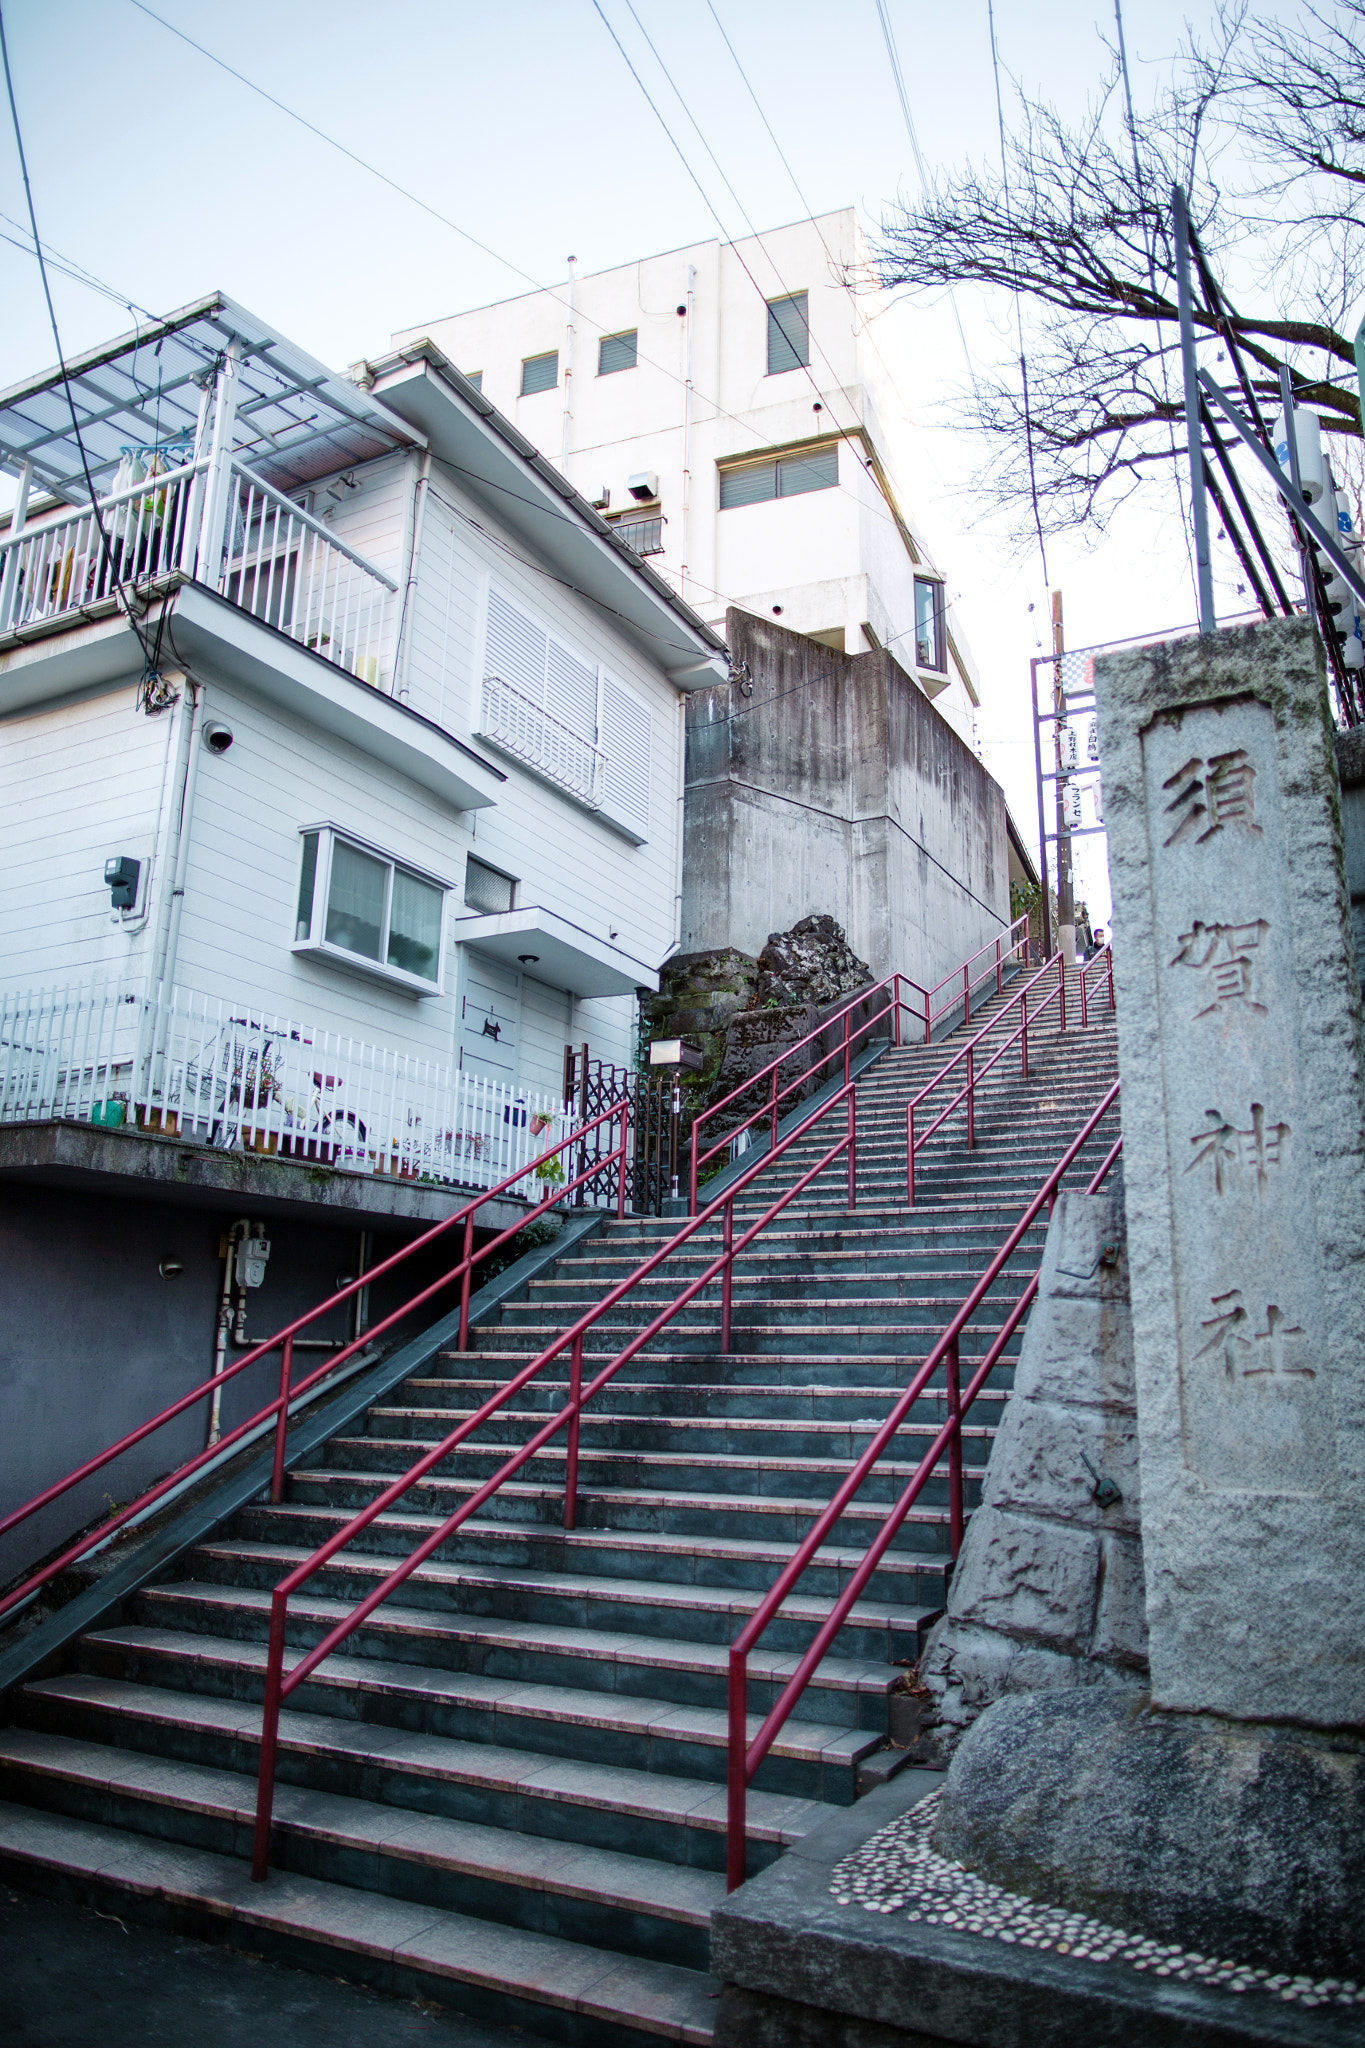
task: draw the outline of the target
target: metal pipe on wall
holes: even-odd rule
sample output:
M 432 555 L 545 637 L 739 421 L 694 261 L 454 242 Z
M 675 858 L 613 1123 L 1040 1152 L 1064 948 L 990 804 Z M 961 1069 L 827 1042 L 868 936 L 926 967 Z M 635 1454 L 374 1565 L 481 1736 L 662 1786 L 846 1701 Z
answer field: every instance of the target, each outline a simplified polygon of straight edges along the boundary
M 564 376 L 564 401 L 561 470 L 567 476 L 570 435 L 575 317 L 576 257 L 571 255 L 568 259 L 568 300 Z

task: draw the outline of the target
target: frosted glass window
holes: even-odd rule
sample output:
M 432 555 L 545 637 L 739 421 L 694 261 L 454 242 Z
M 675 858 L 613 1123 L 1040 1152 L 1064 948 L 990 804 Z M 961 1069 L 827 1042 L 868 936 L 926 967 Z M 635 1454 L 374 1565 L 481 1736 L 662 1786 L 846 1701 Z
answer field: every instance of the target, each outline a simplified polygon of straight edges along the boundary
M 339 840 L 334 844 L 325 933 L 327 942 L 372 960 L 380 960 L 387 883 L 389 871 L 387 864 Z

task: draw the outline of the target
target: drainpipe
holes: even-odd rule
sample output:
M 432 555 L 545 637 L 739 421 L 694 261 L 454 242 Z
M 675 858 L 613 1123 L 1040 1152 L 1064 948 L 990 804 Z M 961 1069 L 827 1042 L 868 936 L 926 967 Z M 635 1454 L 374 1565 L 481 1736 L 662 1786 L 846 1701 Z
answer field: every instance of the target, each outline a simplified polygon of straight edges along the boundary
M 677 844 L 675 870 L 675 931 L 672 952 L 680 948 L 683 913 L 684 846 L 686 771 L 686 695 L 680 693 L 678 703 L 678 742 L 679 754 L 677 820 Z
M 693 309 L 696 268 L 689 263 L 686 299 L 682 506 L 682 558 L 680 580 L 680 596 L 686 599 L 690 557 L 691 436 L 693 383 L 692 371 Z M 679 914 L 681 918 L 681 896 L 679 896 Z
M 568 257 L 568 316 L 565 356 L 563 430 L 561 470 L 566 476 L 569 452 L 575 319 L 576 256 Z
M 409 676 L 413 638 L 413 617 L 420 556 L 429 490 L 429 482 L 432 454 L 428 447 L 423 456 L 416 488 L 416 505 L 414 513 L 408 565 L 408 573 L 401 616 L 400 633 L 403 643 L 400 650 L 401 664 L 396 694 L 402 702 L 409 698 Z
M 188 713 L 185 723 L 187 756 L 182 787 L 165 944 L 157 978 L 158 988 L 168 995 L 174 986 L 178 960 L 178 948 L 191 837 L 192 815 L 201 747 L 197 744 L 199 716 L 203 699 L 202 687 L 187 679 L 185 696 L 188 701 Z
M 250 1219 L 240 1218 L 232 1223 L 224 1240 L 224 1268 L 218 1313 L 213 1374 L 214 1385 L 211 1401 L 207 1441 L 207 1447 L 211 1447 L 218 1441 L 221 1430 L 221 1388 L 218 1384 L 224 1371 L 232 1320 L 231 1290 L 237 1244 L 251 1231 Z M 246 1313 L 244 1296 L 238 1314 L 240 1322 Z

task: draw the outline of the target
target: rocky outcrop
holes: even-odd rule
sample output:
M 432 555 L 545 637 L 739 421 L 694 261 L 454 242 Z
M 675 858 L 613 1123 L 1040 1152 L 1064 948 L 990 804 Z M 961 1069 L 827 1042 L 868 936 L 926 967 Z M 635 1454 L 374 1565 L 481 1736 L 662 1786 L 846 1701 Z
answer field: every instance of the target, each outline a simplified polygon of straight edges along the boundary
M 664 968 L 661 989 L 646 1007 L 652 1037 L 681 1037 L 703 1053 L 703 1069 L 683 1080 L 685 1129 L 700 1111 L 741 1086 L 787 1045 L 796 1046 L 873 979 L 871 969 L 849 948 L 843 930 L 831 916 L 816 914 L 801 919 L 790 931 L 771 934 L 757 960 L 732 948 L 677 957 Z M 781 1072 L 780 1085 L 805 1077 L 842 1035 L 842 1023 L 828 1037 L 795 1052 Z M 726 1117 L 726 1125 L 739 1123 L 760 1100 L 762 1089 L 740 1098 Z M 806 1090 L 794 1089 L 783 1098 L 782 1114 L 797 1106 Z M 825 1077 L 812 1075 L 811 1089 Z M 861 1008 L 853 1024 L 864 1020 Z

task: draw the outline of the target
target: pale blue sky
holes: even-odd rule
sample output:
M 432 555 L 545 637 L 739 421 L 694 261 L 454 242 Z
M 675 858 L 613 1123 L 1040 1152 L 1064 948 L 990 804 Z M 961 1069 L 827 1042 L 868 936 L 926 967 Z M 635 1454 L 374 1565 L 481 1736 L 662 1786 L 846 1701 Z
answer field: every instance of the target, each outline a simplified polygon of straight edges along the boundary
M 125 0 L 9 0 L 4 12 L 43 240 L 139 304 L 163 312 L 219 287 L 337 367 L 382 347 L 392 329 L 528 288 L 561 279 L 569 251 L 590 271 L 718 232 L 588 0 L 535 0 L 500 7 L 394 0 L 386 7 L 305 0 L 156 0 L 157 11 L 465 227 L 515 268 L 483 254 L 238 84 Z M 915 176 L 871 0 L 715 0 L 719 12 L 811 205 L 817 212 L 854 202 L 871 221 Z M 948 571 L 963 623 L 985 673 L 982 750 L 1032 835 L 1032 750 L 1022 705 L 1044 594 L 1036 553 L 1018 560 L 960 489 L 973 460 L 942 408 L 964 376 L 961 351 L 946 307 L 896 315 L 907 376 L 928 432 L 917 509 Z M 636 9 L 753 221 L 762 229 L 803 211 L 702 0 L 635 0 Z M 998 153 L 985 0 L 888 0 L 923 150 L 931 166 Z M 1173 520 L 1154 508 L 1099 546 L 1058 541 L 1048 553 L 1074 645 L 1184 623 L 1193 613 L 1183 544 Z M 996 0 L 1002 66 L 1076 111 L 1099 84 L 1113 0 Z M 55 358 L 32 255 L 0 241 L 0 386 Z M 1188 20 L 1205 21 L 1208 0 L 1128 0 L 1124 13 L 1136 99 L 1141 107 Z M 632 22 L 626 0 L 602 3 L 731 230 L 746 231 Z M 79 284 L 53 276 L 64 345 L 73 353 L 124 330 L 128 314 Z M 999 309 L 962 301 L 963 317 L 983 357 L 1014 352 Z M 0 145 L 0 233 L 25 220 L 17 162 L 7 129 Z M 1087 851 L 1090 896 L 1108 898 Z

